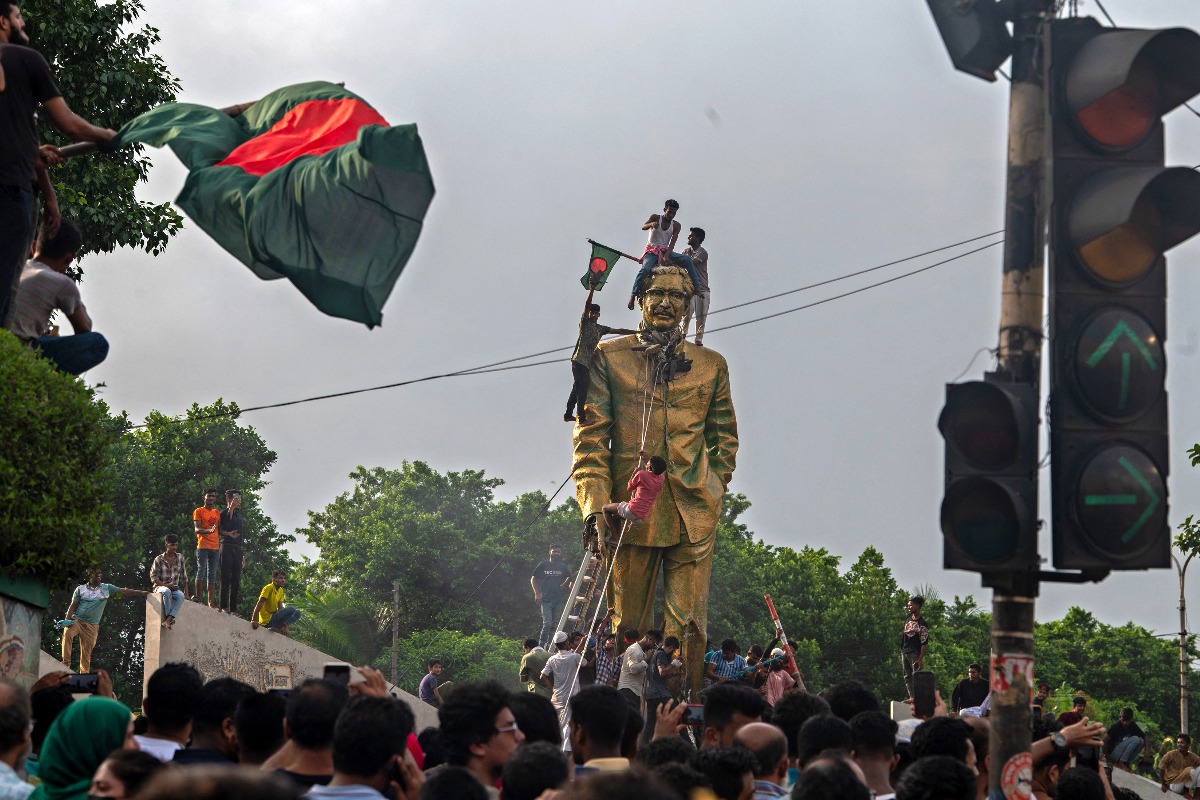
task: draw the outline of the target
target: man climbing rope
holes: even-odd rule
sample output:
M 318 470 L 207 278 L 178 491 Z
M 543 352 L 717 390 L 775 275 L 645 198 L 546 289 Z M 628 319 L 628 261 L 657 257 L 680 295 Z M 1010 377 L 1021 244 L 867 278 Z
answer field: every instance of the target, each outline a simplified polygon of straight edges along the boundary
M 627 485 L 627 490 L 633 492 L 631 500 L 606 504 L 601 511 L 609 532 L 607 543 L 610 548 L 615 548 L 620 540 L 622 532 L 622 520 L 626 520 L 632 525 L 643 523 L 648 518 L 657 497 L 661 490 L 667 465 L 665 460 L 659 456 L 650 456 L 644 450 L 639 453 L 639 460 L 637 468 Z
M 655 627 L 653 603 L 657 575 L 663 573 L 665 597 L 665 635 L 681 639 L 689 683 L 698 684 L 702 672 L 713 549 L 724 493 L 734 471 L 738 440 L 726 359 L 708 347 L 697 347 L 682 340 L 680 323 L 695 288 L 684 269 L 659 266 L 648 275 L 641 295 L 643 320 L 639 333 L 599 344 L 592 364 L 588 423 L 574 428 L 574 477 L 588 537 L 598 537 L 597 523 L 606 504 L 630 499 L 628 483 L 642 450 L 663 452 L 667 465 L 663 487 L 644 524 L 626 528 L 620 547 L 607 555 L 612 569 L 609 605 L 615 609 L 613 628 L 646 630 Z
M 589 388 L 590 376 L 590 369 L 595 350 L 602 337 L 611 333 L 630 335 L 637 331 L 599 325 L 600 306 L 591 302 L 596 288 L 596 279 L 594 275 L 590 280 L 591 288 L 587 296 L 579 325 L 579 334 L 571 360 L 573 379 L 573 386 L 568 401 L 564 420 L 568 422 L 576 422 L 575 411 L 577 407 L 580 423 L 586 423 L 585 403 Z
M 643 253 L 640 268 L 636 276 L 628 303 L 628 309 L 632 310 L 636 299 L 640 294 L 642 286 L 650 272 L 657 266 L 681 266 L 686 270 L 691 281 L 694 294 L 701 285 L 692 260 L 689 255 L 673 252 L 681 229 L 680 223 L 674 220 L 679 207 L 679 203 L 672 198 L 665 201 L 663 214 L 651 214 L 646 223 L 642 225 L 642 230 L 649 231 L 647 244 Z

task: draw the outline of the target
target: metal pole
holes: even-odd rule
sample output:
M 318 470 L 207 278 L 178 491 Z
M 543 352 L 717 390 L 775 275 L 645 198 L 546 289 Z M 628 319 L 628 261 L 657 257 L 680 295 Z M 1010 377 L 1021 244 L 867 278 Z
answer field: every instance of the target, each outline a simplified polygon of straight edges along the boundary
M 398 620 L 399 594 L 400 580 L 394 580 L 393 585 L 393 606 L 392 629 L 391 664 L 391 684 L 395 687 L 397 680 L 397 656 L 398 634 Z
M 1178 606 L 1180 617 L 1179 646 L 1180 694 L 1180 732 L 1189 733 L 1189 698 L 1187 678 L 1188 669 L 1186 647 L 1187 628 L 1186 617 L 1185 582 L 1186 570 L 1193 556 L 1189 555 L 1183 563 L 1172 553 L 1172 559 L 1176 566 L 1179 578 L 1179 602 Z
M 1053 0 L 1018 0 L 1015 7 L 1007 166 L 1005 238 L 997 370 L 1017 381 L 1039 385 L 1044 305 L 1044 224 L 1042 189 L 1045 154 L 1045 115 L 1043 58 L 1044 22 L 1052 16 Z M 1001 780 L 1006 775 L 1032 780 L 1030 705 L 1033 677 L 1033 635 L 1038 579 L 1036 572 L 984 575 L 984 583 L 994 588 L 991 640 L 991 713 L 989 797 L 1007 796 Z

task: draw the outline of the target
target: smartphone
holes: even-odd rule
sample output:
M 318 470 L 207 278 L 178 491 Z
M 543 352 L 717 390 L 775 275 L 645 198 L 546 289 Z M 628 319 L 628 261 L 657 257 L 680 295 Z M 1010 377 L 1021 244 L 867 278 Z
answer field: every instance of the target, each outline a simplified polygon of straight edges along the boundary
M 702 725 L 704 722 L 704 708 L 702 704 L 688 704 L 681 719 L 682 724 L 689 725 Z
M 329 662 L 324 665 L 323 674 L 323 678 L 332 682 L 340 683 L 344 685 L 348 685 L 351 677 L 351 665 L 343 662 Z
M 928 717 L 933 715 L 935 708 L 935 676 L 932 671 L 923 670 L 913 673 L 914 709 L 914 717 Z
M 1081 767 L 1094 771 L 1098 770 L 1100 765 L 1099 754 L 1099 748 L 1094 746 L 1081 746 L 1076 749 L 1075 765 Z
M 96 693 L 98 688 L 98 673 L 72 674 L 64 685 L 72 694 Z
M 273 688 L 268 690 L 269 693 L 278 696 L 282 698 L 286 701 L 291 695 L 293 690 L 289 689 L 283 689 Z

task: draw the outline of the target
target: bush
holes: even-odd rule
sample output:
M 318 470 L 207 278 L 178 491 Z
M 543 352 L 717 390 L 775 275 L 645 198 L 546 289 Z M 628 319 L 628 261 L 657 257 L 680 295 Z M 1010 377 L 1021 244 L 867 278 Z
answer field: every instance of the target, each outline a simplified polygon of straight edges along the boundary
M 505 638 L 482 632 L 470 635 L 451 630 L 427 630 L 412 633 L 398 641 L 399 671 L 399 687 L 415 695 L 420 681 L 427 672 L 425 661 L 436 658 L 443 662 L 443 671 L 439 681 L 451 680 L 456 684 L 477 680 L 494 679 L 513 691 L 522 688 L 517 680 L 522 654 L 521 644 L 518 640 Z M 387 677 L 390 673 L 390 646 L 380 657 L 375 664 Z
M 105 451 L 114 438 L 105 428 L 108 415 L 91 390 L 76 378 L 60 373 L 7 332 L 0 331 L 0 494 L 0 556 L 6 574 L 34 576 L 54 589 L 75 581 L 89 566 L 102 562 L 107 549 L 101 542 L 102 521 L 107 510 L 106 498 L 110 467 Z

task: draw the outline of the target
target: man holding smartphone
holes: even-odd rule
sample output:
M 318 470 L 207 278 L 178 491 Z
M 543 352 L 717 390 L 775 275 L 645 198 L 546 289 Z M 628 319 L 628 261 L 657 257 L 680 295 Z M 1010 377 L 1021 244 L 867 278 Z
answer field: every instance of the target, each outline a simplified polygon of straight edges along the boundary
M 72 623 L 64 626 L 61 649 L 62 661 L 70 670 L 72 661 L 73 640 L 78 636 L 80 643 L 80 673 L 91 673 L 91 656 L 98 637 L 99 625 L 108 600 L 115 595 L 119 597 L 127 594 L 145 597 L 149 592 L 114 585 L 101 582 L 102 571 L 97 567 L 88 570 L 88 582 L 76 587 L 63 621 Z

